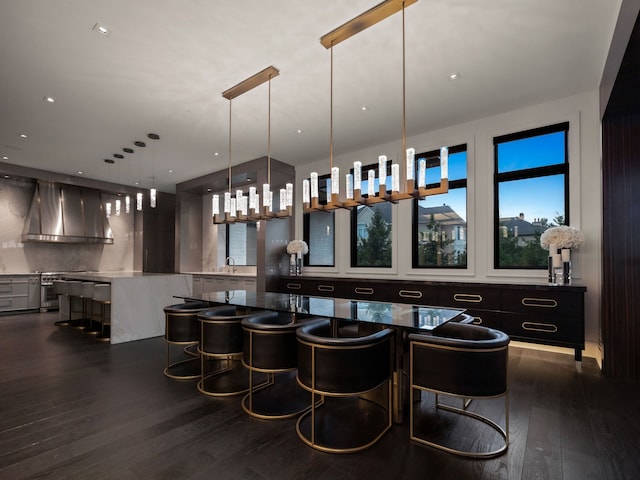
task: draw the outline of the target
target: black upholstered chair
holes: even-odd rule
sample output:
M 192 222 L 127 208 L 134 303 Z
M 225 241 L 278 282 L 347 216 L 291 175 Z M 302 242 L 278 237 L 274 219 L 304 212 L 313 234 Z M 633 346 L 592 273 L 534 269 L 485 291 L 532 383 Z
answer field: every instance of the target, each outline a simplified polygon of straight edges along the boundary
M 243 336 L 243 364 L 249 371 L 250 379 L 248 392 L 242 401 L 242 407 L 247 414 L 264 419 L 290 418 L 298 415 L 310 407 L 308 394 L 295 381 L 295 371 L 297 367 L 297 350 L 296 329 L 312 318 L 297 319 L 286 313 L 260 312 L 242 320 Z
M 392 424 L 392 396 L 393 342 L 394 330 L 386 329 L 365 336 L 332 338 L 330 321 L 322 320 L 298 328 L 298 381 L 303 388 L 311 392 L 311 409 L 298 419 L 296 429 L 301 440 L 309 446 L 325 452 L 344 453 L 361 451 L 373 445 L 388 431 Z
M 204 302 L 187 302 L 185 303 L 172 305 L 164 307 L 165 319 L 165 339 L 167 346 L 167 365 L 163 373 L 170 378 L 180 380 L 187 380 L 199 378 L 200 374 L 199 354 L 197 352 L 197 347 L 200 337 L 200 327 L 197 316 L 201 311 L 211 308 L 211 304 Z M 171 361 L 171 348 L 173 344 L 183 347 L 184 354 L 182 358 L 176 361 Z
M 410 407 L 410 438 L 415 441 L 450 453 L 475 458 L 491 458 L 503 453 L 508 449 L 509 410 L 507 380 L 507 369 L 509 337 L 503 332 L 475 325 L 453 322 L 449 322 L 435 330 L 433 335 L 413 334 L 409 335 L 410 347 L 410 384 L 412 401 Z M 444 433 L 432 425 L 425 429 L 428 415 L 421 413 L 420 402 L 415 402 L 414 391 L 429 391 L 435 394 L 436 412 L 440 409 L 459 414 L 483 422 L 500 435 L 499 448 L 491 448 L 497 440 L 486 435 L 485 430 L 469 428 L 465 429 L 465 437 L 453 443 L 449 437 L 450 429 Z M 504 430 L 498 422 L 467 408 L 467 399 L 485 399 L 504 397 Z M 461 398 L 463 402 L 462 408 L 440 402 L 439 395 L 444 395 Z M 481 434 L 490 445 L 478 447 Z M 451 445 L 456 443 L 464 443 L 459 448 Z
M 205 310 L 198 313 L 198 319 L 200 323 L 200 339 L 198 349 L 201 360 L 201 377 L 197 387 L 201 393 L 212 396 L 228 396 L 247 392 L 249 388 L 249 372 L 241 363 L 243 352 L 243 332 L 241 323 L 243 319 L 255 314 L 255 312 L 246 313 L 234 306 L 223 305 Z M 215 368 L 211 369 L 211 363 L 216 363 Z

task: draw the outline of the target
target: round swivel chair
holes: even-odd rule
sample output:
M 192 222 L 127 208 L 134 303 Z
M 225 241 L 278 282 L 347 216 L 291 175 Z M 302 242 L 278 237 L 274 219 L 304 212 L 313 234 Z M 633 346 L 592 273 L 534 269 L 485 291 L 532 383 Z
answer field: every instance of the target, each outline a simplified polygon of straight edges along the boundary
M 348 453 L 361 451 L 374 445 L 392 426 L 392 383 L 394 330 L 384 329 L 365 336 L 353 337 L 331 337 L 331 323 L 326 319 L 300 327 L 297 332 L 299 358 L 297 380 L 302 387 L 311 393 L 311 409 L 300 416 L 296 426 L 298 436 L 304 443 L 317 450 L 334 453 Z
M 200 339 L 200 326 L 197 316 L 201 311 L 211 308 L 211 304 L 206 302 L 187 302 L 181 304 L 177 304 L 164 307 L 165 319 L 165 339 L 167 346 L 167 365 L 163 372 L 168 378 L 179 380 L 189 380 L 200 378 L 200 368 L 199 355 L 197 351 L 197 346 Z M 178 360 L 171 360 L 171 345 L 177 345 L 183 347 L 183 356 Z
M 497 330 L 470 324 L 449 322 L 434 330 L 433 335 L 409 334 L 410 350 L 410 387 L 412 393 L 426 391 L 433 393 L 435 397 L 435 415 L 425 415 L 420 396 L 410 404 L 410 437 L 413 441 L 457 455 L 474 458 L 489 458 L 498 456 L 507 450 L 509 443 L 509 411 L 507 381 L 507 369 L 509 336 Z M 486 416 L 468 409 L 467 399 L 490 399 L 504 397 L 505 428 Z M 446 433 L 433 425 L 440 409 L 462 415 L 455 424 L 449 422 Z M 463 402 L 462 408 L 440 402 L 439 395 L 461 398 Z M 465 446 L 453 441 L 451 433 L 457 427 L 464 431 Z M 480 429 L 483 424 L 489 426 L 498 436 L 498 442 L 486 434 L 486 428 Z M 470 418 L 479 422 L 461 422 L 465 418 Z M 481 435 L 483 442 L 477 440 Z
M 297 354 L 296 329 L 312 318 L 306 318 L 299 321 L 285 313 L 269 312 L 260 312 L 242 320 L 243 336 L 243 364 L 249 371 L 249 390 L 242 401 L 242 409 L 251 416 L 264 419 L 280 419 L 295 417 L 310 407 L 308 395 L 295 382 L 295 371 L 297 367 Z

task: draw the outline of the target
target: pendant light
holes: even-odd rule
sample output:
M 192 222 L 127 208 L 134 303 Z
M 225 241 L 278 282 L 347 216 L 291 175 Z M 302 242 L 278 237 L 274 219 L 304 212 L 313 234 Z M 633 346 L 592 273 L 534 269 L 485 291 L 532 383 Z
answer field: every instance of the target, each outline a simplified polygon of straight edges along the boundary
M 150 133 L 147 135 L 149 139 L 154 140 L 152 143 L 152 187 L 150 191 L 150 204 L 151 208 L 156 208 L 157 204 L 157 192 L 155 186 L 155 140 L 159 140 L 160 136 L 154 133 Z
M 418 165 L 419 179 L 417 186 L 415 179 L 415 149 L 406 147 L 406 86 L 405 43 L 405 8 L 418 0 L 386 0 L 323 36 L 320 41 L 323 46 L 331 51 L 330 149 L 330 167 L 331 181 L 327 205 L 319 205 L 318 172 L 312 172 L 309 179 L 303 180 L 303 206 L 305 212 L 328 210 L 339 208 L 349 208 L 360 205 L 369 205 L 386 201 L 395 203 L 400 200 L 448 192 L 448 147 L 442 147 L 440 157 L 428 165 L 423 158 Z M 362 162 L 354 161 L 353 173 L 345 175 L 345 201 L 339 201 L 339 169 L 333 165 L 333 47 L 339 43 L 394 14 L 402 11 L 402 150 L 405 156 L 405 185 L 401 188 L 400 173 L 400 165 L 396 163 L 391 164 L 391 184 L 387 186 L 387 157 L 383 154 L 378 156 L 378 192 L 374 187 L 376 172 L 372 169 L 367 172 L 368 189 L 365 197 L 361 191 L 362 179 Z M 426 168 L 440 166 L 441 176 L 440 184 L 436 187 L 426 188 Z
M 224 193 L 223 208 L 223 215 L 220 214 L 220 198 L 218 194 L 212 194 L 212 210 L 213 224 L 265 220 L 292 215 L 293 184 L 289 183 L 280 191 L 280 207 L 278 211 L 274 211 L 273 193 L 271 189 L 271 87 L 271 79 L 280 73 L 275 67 L 270 66 L 222 93 L 223 97 L 229 100 L 228 191 Z M 234 197 L 232 193 L 232 100 L 267 81 L 268 83 L 268 106 L 267 183 L 263 184 L 260 194 L 255 186 L 250 187 L 246 197 L 241 189 L 236 190 Z M 260 195 L 262 195 L 262 206 L 261 208 Z

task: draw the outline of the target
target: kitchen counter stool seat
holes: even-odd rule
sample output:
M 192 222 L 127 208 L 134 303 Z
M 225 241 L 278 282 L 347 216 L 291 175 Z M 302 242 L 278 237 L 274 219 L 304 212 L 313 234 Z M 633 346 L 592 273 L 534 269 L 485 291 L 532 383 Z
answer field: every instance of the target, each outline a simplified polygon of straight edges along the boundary
M 98 341 L 108 343 L 110 342 L 111 312 L 110 305 L 111 307 L 111 285 L 107 283 L 95 284 L 95 291 L 93 299 L 93 302 L 99 305 L 98 319 L 100 324 L 98 336 L 97 334 L 96 338 Z
M 69 312 L 69 326 L 76 328 L 84 328 L 84 322 L 82 304 L 83 304 L 82 297 L 82 281 L 76 280 L 68 280 L 67 283 L 68 288 Z
M 200 323 L 200 339 L 198 350 L 201 361 L 201 377 L 197 387 L 201 393 L 211 396 L 228 396 L 246 393 L 249 388 L 249 370 L 243 367 L 241 360 L 243 353 L 243 332 L 241 323 L 243 319 L 256 313 L 232 306 L 223 305 L 205 310 L 198 314 L 198 319 Z M 211 368 L 213 363 L 215 368 Z
M 167 377 L 177 380 L 191 380 L 200 378 L 200 356 L 197 349 L 200 338 L 200 327 L 198 319 L 198 313 L 211 308 L 211 304 L 207 302 L 185 302 L 164 307 L 165 319 L 165 340 L 167 347 L 167 365 L 163 372 Z M 172 360 L 171 351 L 172 345 L 182 346 L 184 355 L 179 360 Z
M 249 415 L 263 419 L 282 419 L 294 417 L 310 408 L 309 395 L 296 383 L 295 374 L 297 366 L 297 350 L 296 329 L 315 318 L 296 319 L 288 313 L 279 313 L 270 311 L 255 314 L 242 320 L 243 336 L 243 365 L 249 369 L 249 391 L 242 400 L 242 408 Z M 260 381 L 261 376 L 266 378 Z
M 81 299 L 82 297 L 82 316 L 85 322 L 83 330 L 84 332 L 96 335 L 99 333 L 99 326 L 93 322 L 93 299 L 95 292 L 96 282 L 82 282 Z
M 410 386 L 413 400 L 410 405 L 410 438 L 414 441 L 449 453 L 472 458 L 492 458 L 505 453 L 509 445 L 509 409 L 507 379 L 508 347 L 510 339 L 506 334 L 500 331 L 476 325 L 450 322 L 434 330 L 433 335 L 410 334 Z M 481 410 L 477 408 L 473 411 L 468 408 L 468 399 L 489 401 L 502 397 L 504 403 L 504 428 L 494 419 L 490 418 Z M 434 415 L 427 414 L 419 396 L 416 402 L 413 392 L 430 391 L 435 396 Z M 446 429 L 433 427 L 443 410 L 457 415 L 450 418 L 459 417 L 455 423 L 448 420 Z M 460 398 L 463 402 L 462 408 L 440 401 L 440 395 Z M 459 429 L 464 429 L 464 435 L 454 436 Z M 461 421 L 469 418 L 475 421 Z
M 365 450 L 379 441 L 392 425 L 392 385 L 394 330 L 384 329 L 364 336 L 352 337 L 332 337 L 330 320 L 322 320 L 300 327 L 297 332 L 298 348 L 298 383 L 311 394 L 310 403 L 311 409 L 300 416 L 296 425 L 297 434 L 304 443 L 317 450 L 332 453 L 350 453 Z

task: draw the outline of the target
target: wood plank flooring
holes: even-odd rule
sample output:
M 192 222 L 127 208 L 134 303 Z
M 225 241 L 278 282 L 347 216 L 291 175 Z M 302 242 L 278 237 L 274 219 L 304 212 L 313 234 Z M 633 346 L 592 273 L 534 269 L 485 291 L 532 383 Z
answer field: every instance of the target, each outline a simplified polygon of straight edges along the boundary
M 511 444 L 506 454 L 493 460 L 466 460 L 409 442 L 407 425 L 395 425 L 378 444 L 363 453 L 343 455 L 321 453 L 302 444 L 295 432 L 295 420 L 264 421 L 249 417 L 241 410 L 239 397 L 216 399 L 198 393 L 193 382 L 174 382 L 162 374 L 166 359 L 166 347 L 162 337 L 117 345 L 101 344 L 80 331 L 52 325 L 57 318 L 56 312 L 0 316 L 0 479 L 241 479 L 250 480 L 325 479 L 568 479 L 640 479 L 639 447 L 640 437 L 640 384 L 602 378 L 594 360 L 585 358 L 582 373 L 577 372 L 572 356 L 511 347 L 509 368 Z M 501 402 L 475 406 L 491 415 L 501 413 Z M 475 438 L 474 432 L 469 428 L 460 435 Z

